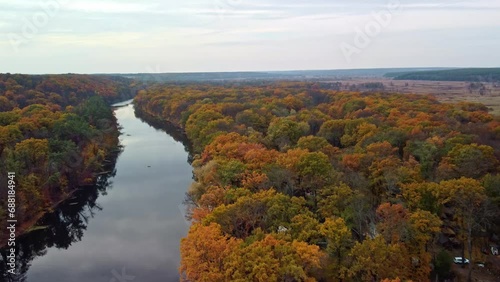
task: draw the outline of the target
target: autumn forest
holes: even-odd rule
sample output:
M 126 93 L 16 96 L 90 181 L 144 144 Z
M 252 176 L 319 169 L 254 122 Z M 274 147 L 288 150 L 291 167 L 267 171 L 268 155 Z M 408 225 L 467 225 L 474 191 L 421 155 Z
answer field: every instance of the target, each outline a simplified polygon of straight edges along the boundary
M 192 227 L 181 243 L 181 276 L 186 281 L 429 281 L 431 277 L 449 278 L 452 253 L 483 262 L 486 255 L 480 250 L 487 249 L 499 230 L 498 213 L 500 206 L 500 177 L 498 173 L 500 152 L 500 121 L 488 113 L 487 106 L 475 103 L 442 104 L 431 96 L 373 93 L 355 93 L 329 90 L 319 84 L 282 82 L 273 84 L 212 86 L 208 85 L 156 86 L 140 91 L 135 100 L 138 110 L 182 129 L 192 144 L 194 157 L 194 181 L 189 190 L 186 201 L 191 208 Z M 472 265 L 468 270 L 469 280 L 472 274 Z
M 133 97 L 133 84 L 126 79 L 84 76 L 80 75 L 36 76 L 0 74 L 0 171 L 16 171 L 19 180 L 17 192 L 18 202 L 17 219 L 21 224 L 20 233 L 27 231 L 44 213 L 53 209 L 61 201 L 68 198 L 78 187 L 92 185 L 103 170 L 104 163 L 118 148 L 118 129 L 109 103 Z M 7 182 L 0 183 L 0 204 L 6 208 Z M 0 209 L 0 219 L 3 231 L 6 223 L 6 209 Z M 1 232 L 0 237 L 0 246 L 5 246 L 7 233 Z

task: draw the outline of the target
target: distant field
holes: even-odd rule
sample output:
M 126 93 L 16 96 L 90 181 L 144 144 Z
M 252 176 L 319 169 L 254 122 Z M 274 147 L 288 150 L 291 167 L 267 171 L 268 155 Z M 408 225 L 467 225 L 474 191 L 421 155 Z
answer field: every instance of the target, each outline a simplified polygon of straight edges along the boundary
M 452 102 L 467 101 L 483 103 L 491 109 L 492 114 L 500 116 L 500 83 L 483 83 L 484 88 L 482 96 L 479 89 L 471 89 L 471 82 L 439 81 L 427 81 L 405 80 L 377 79 L 356 79 L 342 80 L 342 87 L 346 90 L 352 90 L 355 88 L 360 91 L 368 91 L 362 87 L 368 83 L 382 83 L 384 87 L 383 91 L 388 92 L 424 94 L 430 94 L 434 95 L 440 100 L 444 102 Z
M 500 82 L 500 68 L 467 68 L 465 69 L 437 70 L 419 71 L 387 73 L 385 77 L 393 78 L 396 80 L 417 80 L 440 81 L 458 81 L 481 82 Z
M 321 70 L 306 70 L 284 71 L 239 72 L 203 72 L 181 73 L 148 73 L 126 74 L 113 74 L 143 81 L 168 82 L 186 83 L 201 82 L 217 82 L 240 81 L 256 81 L 293 80 L 301 80 L 322 79 L 326 80 L 335 79 L 342 79 L 350 77 L 377 78 L 382 78 L 389 73 L 403 73 L 445 70 L 450 68 L 380 68 L 376 69 L 343 69 Z
M 153 73 L 131 74 L 117 74 L 117 75 L 144 81 L 149 81 L 184 84 L 197 83 L 221 84 L 231 82 L 242 82 L 257 85 L 271 81 L 295 81 L 328 82 L 335 89 L 339 89 L 335 82 L 342 82 L 340 89 L 348 91 L 377 91 L 401 93 L 430 94 L 434 95 L 443 102 L 455 102 L 464 101 L 479 102 L 488 106 L 493 114 L 500 116 L 500 68 L 480 68 L 458 69 L 428 68 L 393 68 L 391 69 L 368 69 L 334 70 L 292 71 L 254 72 L 232 72 L 196 73 Z

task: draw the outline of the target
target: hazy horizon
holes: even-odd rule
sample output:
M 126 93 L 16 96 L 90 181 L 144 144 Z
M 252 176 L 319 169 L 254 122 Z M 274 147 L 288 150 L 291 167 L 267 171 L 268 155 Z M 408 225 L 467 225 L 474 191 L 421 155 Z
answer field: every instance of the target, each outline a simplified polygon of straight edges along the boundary
M 0 72 L 37 74 L 54 73 L 165 73 L 310 70 L 435 67 L 500 67 L 500 55 L 497 51 L 500 46 L 500 0 L 486 1 L 436 1 L 394 0 L 382 1 L 342 0 L 335 3 L 325 0 L 300 1 L 294 0 L 283 3 L 273 0 L 246 1 L 242 0 L 194 0 L 179 2 L 171 0 L 122 1 L 114 0 L 99 1 L 65 0 L 28 0 L 21 2 L 0 0 L 1 8 L 0 33 L 3 38 L 0 42 Z
M 301 69 L 265 70 L 244 70 L 222 71 L 179 71 L 157 72 L 150 72 L 146 71 L 140 72 L 96 72 L 92 73 L 76 72 L 43 73 L 17 72 L 0 72 L 0 74 L 4 74 L 8 73 L 13 74 L 40 75 L 63 75 L 67 74 L 86 75 L 103 75 L 126 74 L 145 74 L 149 73 L 158 74 L 192 74 L 215 73 L 268 73 L 291 72 L 304 72 L 327 71 L 347 71 L 380 70 L 407 69 L 411 71 L 412 70 L 429 70 L 452 69 L 479 69 L 488 68 L 495 69 L 500 68 L 500 66 L 484 67 L 471 66 L 447 67 L 438 66 L 436 67 L 424 67 L 418 66 L 416 67 L 384 67 L 380 68 L 376 67 L 358 68 L 330 69 Z

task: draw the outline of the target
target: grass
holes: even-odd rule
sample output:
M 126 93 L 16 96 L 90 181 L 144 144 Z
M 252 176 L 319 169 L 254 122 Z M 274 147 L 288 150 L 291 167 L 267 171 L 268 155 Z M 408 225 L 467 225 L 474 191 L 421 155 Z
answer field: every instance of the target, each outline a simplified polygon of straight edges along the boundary
M 484 104 L 491 109 L 491 114 L 500 116 L 500 85 L 493 83 L 483 83 L 487 90 L 484 95 L 480 95 L 478 91 L 474 91 L 470 92 L 469 88 L 470 82 L 444 81 L 426 81 L 382 79 L 373 79 L 355 78 L 342 81 L 343 85 L 347 84 L 351 85 L 355 84 L 360 85 L 367 83 L 379 82 L 384 84 L 385 89 L 384 92 L 402 93 L 411 94 L 430 94 L 436 96 L 441 101 L 454 103 L 462 101 L 478 102 Z

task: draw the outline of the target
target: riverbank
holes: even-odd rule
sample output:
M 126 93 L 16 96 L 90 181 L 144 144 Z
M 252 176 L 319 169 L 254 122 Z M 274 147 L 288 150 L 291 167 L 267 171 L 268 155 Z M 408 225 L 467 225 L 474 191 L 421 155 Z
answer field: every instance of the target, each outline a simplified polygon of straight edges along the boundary
M 178 125 L 166 120 L 163 120 L 162 118 L 143 110 L 141 107 L 136 106 L 134 109 L 135 116 L 144 122 L 156 129 L 165 131 L 168 135 L 172 136 L 176 141 L 182 143 L 186 149 L 189 154 L 189 161 L 191 164 L 193 157 L 193 147 L 192 143 L 187 136 L 184 130 Z
M 85 282 L 109 282 L 113 277 L 113 269 L 120 273 L 121 268 L 126 267 L 127 273 L 142 281 L 157 282 L 179 280 L 178 268 L 180 264 L 180 239 L 186 236 L 189 224 L 185 219 L 185 207 L 183 203 L 186 191 L 192 181 L 192 169 L 188 162 L 187 150 L 177 137 L 168 136 L 165 132 L 137 117 L 132 104 L 114 109 L 120 131 L 119 142 L 123 148 L 108 179 L 100 177 L 96 189 L 87 189 L 79 190 L 68 200 L 63 202 L 52 212 L 43 217 L 37 224 L 46 228 L 35 230 L 18 238 L 20 252 L 17 259 L 20 263 L 17 268 L 27 277 L 27 281 L 40 282 L 64 281 Z M 75 270 L 76 265 L 86 265 L 84 269 Z
M 77 181 L 81 185 L 76 186 L 68 192 L 62 195 L 51 205 L 45 208 L 29 220 L 21 223 L 16 229 L 16 239 L 27 234 L 36 229 L 37 223 L 47 214 L 54 211 L 56 209 L 62 204 L 72 198 L 77 191 L 84 189 L 92 189 L 96 184 L 99 177 L 102 177 L 102 174 L 109 172 L 114 165 L 121 151 L 118 138 L 119 134 L 117 121 L 114 118 L 112 128 L 115 130 L 106 136 L 115 139 L 115 149 L 110 149 L 107 155 L 99 165 L 101 169 L 92 172 L 93 180 L 89 183 L 83 184 L 81 179 Z M 0 249 L 7 247 L 8 234 L 1 233 L 0 242 Z

